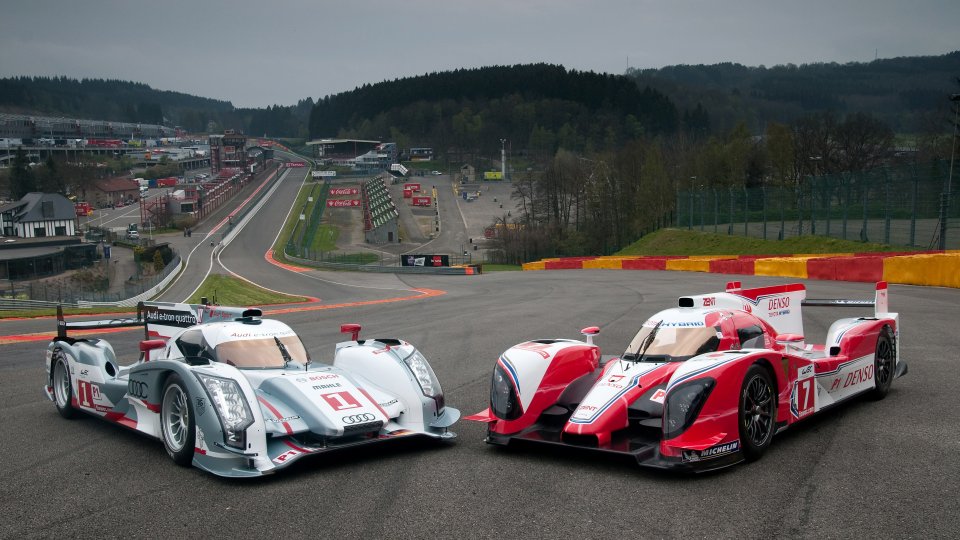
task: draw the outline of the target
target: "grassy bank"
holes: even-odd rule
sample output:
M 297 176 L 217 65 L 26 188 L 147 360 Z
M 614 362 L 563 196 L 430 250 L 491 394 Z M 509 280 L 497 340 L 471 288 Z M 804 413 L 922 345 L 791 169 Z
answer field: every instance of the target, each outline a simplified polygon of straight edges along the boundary
M 243 280 L 230 276 L 214 274 L 207 277 L 199 289 L 186 303 L 199 303 L 202 297 L 206 297 L 210 302 L 222 305 L 237 306 L 253 306 L 302 302 L 309 300 L 304 297 L 281 294 L 251 284 Z
M 645 256 L 668 255 L 774 255 L 898 251 L 909 251 L 906 247 L 842 240 L 818 236 L 805 236 L 789 238 L 781 241 L 676 229 L 662 229 L 644 237 L 615 254 Z

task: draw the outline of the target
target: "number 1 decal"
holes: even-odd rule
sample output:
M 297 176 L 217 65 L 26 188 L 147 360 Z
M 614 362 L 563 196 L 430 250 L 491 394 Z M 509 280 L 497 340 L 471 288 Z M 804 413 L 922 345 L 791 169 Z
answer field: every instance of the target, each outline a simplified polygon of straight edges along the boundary
M 348 392 L 334 392 L 336 393 L 322 394 L 322 396 L 326 401 L 334 410 L 338 411 L 362 407 L 358 400 Z
M 78 387 L 77 396 L 80 407 L 93 408 L 94 391 L 92 386 L 88 381 L 78 380 Z M 95 393 L 99 394 L 99 387 Z

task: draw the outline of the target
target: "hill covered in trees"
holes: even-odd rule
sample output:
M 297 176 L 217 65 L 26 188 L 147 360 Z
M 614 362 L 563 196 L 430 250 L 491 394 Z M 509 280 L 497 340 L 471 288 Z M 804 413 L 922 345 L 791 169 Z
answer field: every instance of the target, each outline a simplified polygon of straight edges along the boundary
M 311 137 L 352 136 L 397 141 L 401 147 L 425 145 L 477 149 L 485 153 L 499 149 L 502 137 L 509 139 L 513 147 L 551 154 L 557 146 L 580 149 L 617 145 L 644 134 L 656 135 L 675 132 L 680 127 L 680 114 L 672 102 L 660 92 L 640 87 L 624 76 L 575 71 L 557 65 L 535 64 L 464 69 L 376 83 L 318 100 L 310 116 Z
M 864 63 L 822 63 L 749 67 L 734 63 L 707 65 L 677 65 L 656 69 L 630 69 L 626 74 L 640 86 L 649 86 L 667 95 L 681 107 L 693 108 L 700 103 L 709 113 L 713 127 L 725 132 L 743 120 L 752 132 L 761 133 L 768 122 L 788 123 L 813 112 L 831 111 L 838 114 L 863 113 L 882 121 L 897 133 L 920 133 L 931 129 L 930 122 L 940 123 L 939 115 L 948 108 L 946 96 L 958 90 L 956 83 L 960 70 L 960 50 L 945 55 L 880 59 Z
M 230 102 L 200 97 L 178 92 L 158 90 L 142 83 L 116 80 L 96 79 L 77 80 L 64 77 L 13 77 L 0 79 L 0 111 L 11 113 L 58 116 L 82 119 L 180 126 L 192 132 L 220 131 L 225 128 L 241 130 L 253 134 L 268 134 L 272 136 L 305 136 L 306 120 L 314 103 L 309 97 L 293 107 L 283 106 L 251 109 L 235 108 Z

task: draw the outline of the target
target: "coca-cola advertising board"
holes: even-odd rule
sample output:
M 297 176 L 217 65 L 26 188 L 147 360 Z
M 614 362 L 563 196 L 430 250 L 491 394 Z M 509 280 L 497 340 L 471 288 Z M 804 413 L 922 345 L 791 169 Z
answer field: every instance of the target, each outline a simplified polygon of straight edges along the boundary
M 432 197 L 412 197 L 412 204 L 415 206 L 430 206 L 432 202 Z
M 331 188 L 328 193 L 332 196 L 359 195 L 359 188 Z
M 357 208 L 361 206 L 361 201 L 357 199 L 343 199 L 341 200 L 327 200 L 326 206 L 332 208 L 342 208 L 346 207 L 353 208 Z
M 404 189 L 403 192 L 403 197 L 406 199 L 408 199 L 412 197 L 412 190 L 406 189 Z
M 421 184 L 419 183 L 408 183 L 404 185 L 404 190 L 409 190 L 413 192 L 419 192 L 421 189 Z

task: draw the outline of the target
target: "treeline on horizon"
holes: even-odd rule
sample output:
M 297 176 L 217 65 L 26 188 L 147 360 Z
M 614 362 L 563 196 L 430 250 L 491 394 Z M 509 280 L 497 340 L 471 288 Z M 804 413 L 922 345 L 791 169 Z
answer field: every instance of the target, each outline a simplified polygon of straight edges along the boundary
M 78 80 L 65 77 L 12 77 L 0 79 L 0 111 L 18 114 L 63 117 L 90 120 L 164 125 L 172 128 L 178 126 L 195 133 L 220 132 L 225 129 L 234 129 L 248 134 L 288 137 L 306 137 L 307 118 L 314 103 L 309 97 L 292 106 L 274 106 L 262 108 L 236 108 L 228 101 L 200 97 L 178 92 L 158 90 L 142 83 L 108 79 L 86 79 Z

